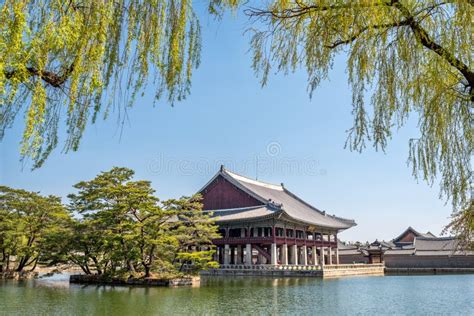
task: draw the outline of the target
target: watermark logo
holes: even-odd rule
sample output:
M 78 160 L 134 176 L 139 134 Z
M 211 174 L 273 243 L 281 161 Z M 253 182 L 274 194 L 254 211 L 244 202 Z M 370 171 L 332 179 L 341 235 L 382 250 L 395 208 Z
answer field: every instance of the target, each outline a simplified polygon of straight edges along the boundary
M 281 152 L 281 147 L 280 143 L 273 141 L 269 143 L 268 144 L 266 148 L 266 152 L 270 157 L 274 157 L 278 156 Z
M 294 157 L 284 155 L 281 144 L 276 141 L 271 141 L 266 145 L 263 153 L 257 153 L 243 159 L 238 159 L 230 157 L 217 157 L 213 158 L 205 157 L 171 157 L 164 154 L 159 154 L 148 163 L 147 168 L 148 172 L 154 175 L 173 174 L 177 174 L 189 176 L 202 175 L 208 176 L 215 173 L 217 169 L 220 165 L 224 165 L 226 169 L 252 177 L 261 178 L 275 174 L 280 175 L 323 176 L 327 176 L 327 170 L 321 167 L 317 159 L 309 156 L 305 157 Z

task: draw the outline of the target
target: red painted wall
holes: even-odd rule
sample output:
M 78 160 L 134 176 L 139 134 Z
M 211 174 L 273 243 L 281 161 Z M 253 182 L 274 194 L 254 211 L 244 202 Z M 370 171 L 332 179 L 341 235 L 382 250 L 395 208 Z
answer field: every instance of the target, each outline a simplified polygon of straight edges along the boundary
M 262 205 L 262 203 L 245 192 L 236 187 L 221 176 L 219 176 L 201 192 L 203 199 L 202 201 L 204 210 L 209 210 L 224 209 L 244 207 Z
M 415 237 L 417 236 L 411 232 L 409 232 L 407 233 L 403 236 L 400 238 L 398 242 L 413 242 Z

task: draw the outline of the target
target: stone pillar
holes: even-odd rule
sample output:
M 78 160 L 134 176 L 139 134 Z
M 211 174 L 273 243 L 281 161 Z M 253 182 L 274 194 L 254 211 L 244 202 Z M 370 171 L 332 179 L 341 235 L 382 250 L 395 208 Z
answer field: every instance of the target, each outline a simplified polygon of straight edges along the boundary
M 260 252 L 258 252 L 257 260 L 257 264 L 264 264 L 264 259 L 263 254 L 262 256 Z
M 216 246 L 216 252 L 214 254 L 214 261 L 219 262 L 219 246 Z
M 277 251 L 277 247 L 276 243 L 272 243 L 271 246 L 271 263 L 272 265 L 276 265 L 278 264 Z
M 291 261 L 293 265 L 298 265 L 298 247 L 297 245 L 293 245 L 292 247 L 291 256 Z
M 320 258 L 321 266 L 324 266 L 325 264 L 325 247 L 321 247 L 320 250 Z
M 242 247 L 241 245 L 237 245 L 237 254 L 235 263 L 238 264 L 242 264 Z
M 231 246 L 230 249 L 230 263 L 232 264 L 236 264 L 235 249 L 236 248 Z
M 283 244 L 281 248 L 282 257 L 281 264 L 284 265 L 288 265 L 288 246 L 287 244 Z
M 331 265 L 332 265 L 332 249 L 331 245 L 328 249 L 328 264 Z
M 230 248 L 228 244 L 225 244 L 224 253 L 224 264 L 227 265 L 230 263 Z
M 307 257 L 308 259 L 307 250 L 307 246 L 305 245 L 301 247 L 302 249 L 302 256 L 301 265 L 302 265 L 306 266 L 307 264 Z
M 313 259 L 313 265 L 317 266 L 319 263 L 318 264 L 317 248 L 318 247 L 314 246 L 312 247 Z
M 335 249 L 336 255 L 336 263 L 338 266 L 340 262 L 339 261 L 339 252 L 338 248 Z
M 252 248 L 251 244 L 246 244 L 245 264 L 248 265 L 252 265 Z

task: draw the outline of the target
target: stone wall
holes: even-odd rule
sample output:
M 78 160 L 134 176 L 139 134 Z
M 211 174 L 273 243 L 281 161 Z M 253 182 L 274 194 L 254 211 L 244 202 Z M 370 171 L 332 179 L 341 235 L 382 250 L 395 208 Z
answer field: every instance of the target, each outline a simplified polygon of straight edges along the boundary
M 326 266 L 323 269 L 323 277 L 327 278 L 328 277 L 355 276 L 356 275 L 384 275 L 384 264 L 340 264 L 342 265 Z
M 425 256 L 403 255 L 384 255 L 385 266 L 388 268 L 474 268 L 474 256 L 465 256 L 461 255 L 453 256 Z

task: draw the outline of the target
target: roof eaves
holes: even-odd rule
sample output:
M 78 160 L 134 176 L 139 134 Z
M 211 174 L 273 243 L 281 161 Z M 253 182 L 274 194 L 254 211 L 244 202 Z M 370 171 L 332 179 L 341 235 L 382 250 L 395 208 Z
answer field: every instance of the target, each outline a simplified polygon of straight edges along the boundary
M 284 192 L 285 192 L 297 200 L 314 210 L 322 215 L 331 217 L 332 218 L 342 222 L 350 225 L 348 228 L 352 227 L 357 225 L 355 221 L 356 220 L 343 218 L 342 217 L 338 217 L 334 215 L 329 215 L 324 211 L 322 211 L 318 209 L 309 203 L 299 197 L 291 192 L 287 188 L 283 187 Z

